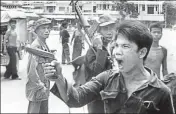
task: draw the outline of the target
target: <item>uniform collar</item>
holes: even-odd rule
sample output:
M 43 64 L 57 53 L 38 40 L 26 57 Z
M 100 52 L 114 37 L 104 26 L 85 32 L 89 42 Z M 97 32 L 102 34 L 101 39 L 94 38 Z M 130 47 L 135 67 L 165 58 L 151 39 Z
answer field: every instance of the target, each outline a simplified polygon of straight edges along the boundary
M 137 89 L 137 91 L 147 88 L 149 86 L 151 86 L 155 88 L 161 88 L 161 86 L 159 82 L 159 80 L 156 74 L 157 73 L 155 73 L 150 69 L 146 67 L 145 68 L 148 72 L 149 70 L 149 72 L 151 75 L 151 77 L 147 82 Z M 122 73 L 119 73 L 119 77 L 118 75 L 119 79 L 119 87 L 121 88 L 118 88 L 122 91 L 124 91 L 124 88 L 126 88 L 125 85 L 124 79 Z
M 157 73 L 155 73 L 149 68 L 145 67 L 146 70 L 151 74 L 151 78 L 150 79 L 146 84 L 147 85 L 149 85 L 156 88 L 161 88 L 161 86 L 159 82 L 159 80 L 156 74 Z
M 43 50 L 48 51 L 50 51 L 46 43 L 44 43 L 40 38 L 39 39 L 37 35 L 37 39 Z

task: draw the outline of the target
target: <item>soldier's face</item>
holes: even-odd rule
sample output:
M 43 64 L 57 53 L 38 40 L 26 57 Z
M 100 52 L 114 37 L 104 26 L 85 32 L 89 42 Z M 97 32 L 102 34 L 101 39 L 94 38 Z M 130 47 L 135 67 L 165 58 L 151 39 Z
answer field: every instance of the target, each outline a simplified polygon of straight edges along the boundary
M 111 41 L 115 34 L 115 24 L 111 24 L 106 26 L 102 26 L 99 28 L 99 32 L 104 38 L 104 42 L 103 40 L 104 44 L 105 45 L 109 45 L 107 44 Z
M 39 26 L 36 30 L 36 34 L 37 34 L 39 38 L 45 39 L 48 38 L 50 33 L 51 27 L 50 25 L 43 25 Z
M 15 29 L 16 27 L 16 22 L 11 22 L 10 25 L 12 29 Z
M 140 65 L 139 66 L 140 61 L 144 60 L 143 59 L 141 55 L 142 48 L 141 50 L 138 50 L 138 46 L 133 42 L 128 40 L 125 35 L 120 34 L 117 36 L 117 40 L 114 42 L 115 44 L 114 43 L 115 47 L 114 45 L 113 55 L 114 55 L 117 62 L 118 63 L 118 67 L 119 71 L 128 73 L 134 69 L 138 68 Z
M 115 30 L 115 24 L 108 24 L 110 25 L 102 26 L 99 28 L 99 32 L 103 37 L 112 38 L 113 36 L 113 34 Z

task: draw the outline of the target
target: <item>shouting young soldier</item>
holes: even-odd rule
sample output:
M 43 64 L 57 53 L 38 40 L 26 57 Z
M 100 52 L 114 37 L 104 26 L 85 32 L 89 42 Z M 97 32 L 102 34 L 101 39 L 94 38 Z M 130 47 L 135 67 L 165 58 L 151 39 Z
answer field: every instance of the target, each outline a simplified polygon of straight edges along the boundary
M 79 107 L 83 106 L 92 101 L 96 100 L 100 92 L 101 98 L 104 102 L 104 107 L 105 113 L 135 113 L 142 114 L 140 113 L 151 114 L 174 114 L 175 112 L 173 107 L 173 103 L 170 90 L 168 88 L 162 81 L 158 79 L 156 74 L 150 69 L 144 66 L 144 61 L 146 58 L 152 44 L 153 39 L 147 27 L 141 23 L 137 21 L 125 21 L 120 24 L 118 28 L 116 37 L 114 38 L 114 42 L 115 46 L 113 52 L 115 59 L 118 63 L 118 70 L 109 70 L 101 73 L 82 86 L 75 88 L 64 78 L 61 72 L 61 67 L 57 61 L 45 64 L 44 63 L 45 76 L 49 78 L 55 74 L 59 77 L 56 79 L 50 79 L 56 82 L 51 91 L 51 92 L 64 101 L 70 107 Z

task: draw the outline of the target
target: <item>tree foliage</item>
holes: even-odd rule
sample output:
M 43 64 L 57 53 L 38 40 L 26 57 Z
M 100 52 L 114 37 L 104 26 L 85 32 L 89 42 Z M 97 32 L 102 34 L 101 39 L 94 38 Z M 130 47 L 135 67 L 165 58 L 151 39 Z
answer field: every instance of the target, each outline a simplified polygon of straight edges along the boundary
M 115 9 L 117 12 L 118 10 L 121 16 L 122 16 L 122 20 L 124 20 L 127 15 L 128 15 L 133 18 L 137 18 L 139 14 L 138 13 L 136 6 L 134 3 L 130 3 L 124 0 L 119 0 L 121 1 L 113 1 L 115 4 Z
M 163 3 L 163 12 L 165 16 L 166 23 L 167 27 L 172 27 L 170 26 L 176 24 L 176 2 L 172 1 L 167 1 Z

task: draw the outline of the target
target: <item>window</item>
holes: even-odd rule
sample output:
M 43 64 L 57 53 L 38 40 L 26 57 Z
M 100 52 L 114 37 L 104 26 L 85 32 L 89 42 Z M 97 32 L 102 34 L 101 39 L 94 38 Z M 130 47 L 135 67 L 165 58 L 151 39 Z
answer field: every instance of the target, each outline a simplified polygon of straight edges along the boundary
M 72 12 L 75 12 L 75 8 L 73 6 L 72 8 Z
M 156 5 L 156 11 L 158 11 L 158 9 L 159 5 Z
M 154 6 L 148 6 L 148 14 L 154 14 Z
M 142 11 L 145 11 L 145 5 L 142 5 Z
M 65 7 L 59 7 L 59 11 L 65 11 Z
M 84 12 L 91 12 L 91 10 L 84 10 Z
M 103 4 L 103 10 L 106 10 L 106 4 Z
M 51 6 L 47 6 L 47 9 L 49 13 L 53 13 L 55 9 L 55 7 Z
M 93 6 L 93 12 L 96 12 L 96 6 Z

